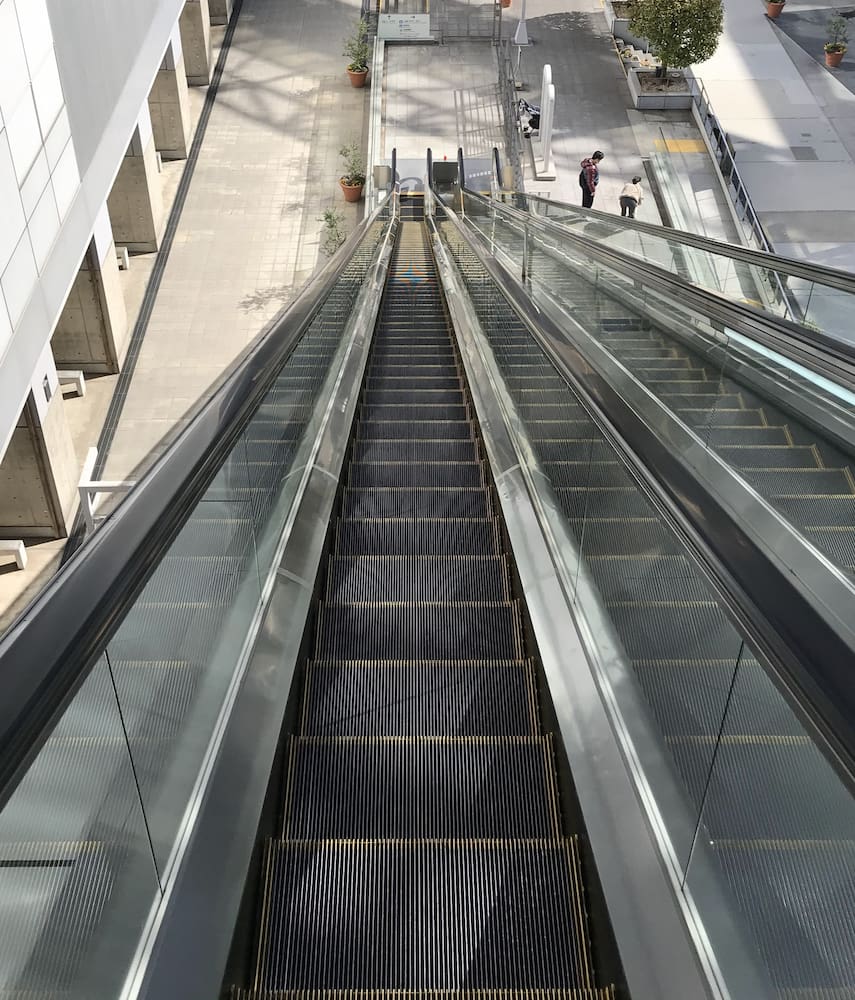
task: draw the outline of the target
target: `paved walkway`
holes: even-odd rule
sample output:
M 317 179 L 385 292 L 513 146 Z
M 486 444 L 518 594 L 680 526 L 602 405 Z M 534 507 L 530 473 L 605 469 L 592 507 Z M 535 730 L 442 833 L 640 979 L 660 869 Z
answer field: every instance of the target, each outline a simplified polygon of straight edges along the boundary
M 824 27 L 834 8 L 805 0 L 789 0 L 777 24 L 767 19 L 760 0 L 725 0 L 725 28 L 716 56 L 694 69 L 704 83 L 714 109 L 734 145 L 737 165 L 768 237 L 780 253 L 855 271 L 855 96 L 817 59 L 823 59 Z M 841 79 L 853 79 L 855 39 L 851 41 Z
M 126 478 L 273 316 L 286 305 L 317 266 L 321 210 L 334 203 L 347 212 L 351 226 L 361 208 L 344 207 L 336 184 L 341 165 L 337 151 L 348 138 L 361 140 L 368 90 L 351 89 L 344 71 L 342 40 L 359 11 L 359 3 L 341 0 L 244 0 L 225 70 L 180 223 L 102 476 L 109 479 Z

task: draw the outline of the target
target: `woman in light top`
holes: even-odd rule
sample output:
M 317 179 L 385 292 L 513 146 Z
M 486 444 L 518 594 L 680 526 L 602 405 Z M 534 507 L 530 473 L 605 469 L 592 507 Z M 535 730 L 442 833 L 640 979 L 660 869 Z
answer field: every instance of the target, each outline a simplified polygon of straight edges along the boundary
M 620 193 L 620 197 L 621 217 L 635 218 L 636 207 L 642 202 L 642 190 L 640 184 L 641 176 L 634 176 L 631 182 L 625 184 Z

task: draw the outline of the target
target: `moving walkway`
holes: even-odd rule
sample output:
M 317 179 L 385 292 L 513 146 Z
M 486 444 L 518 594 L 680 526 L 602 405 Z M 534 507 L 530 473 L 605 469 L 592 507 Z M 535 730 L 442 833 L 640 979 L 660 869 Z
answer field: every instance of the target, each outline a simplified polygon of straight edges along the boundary
M 429 196 L 426 221 L 401 221 L 394 192 L 208 402 L 125 502 L 1 642 L 0 657 L 11 695 L 0 709 L 0 923 L 0 991 L 5 996 L 214 996 L 220 988 L 236 1000 L 291 997 L 562 998 L 841 995 L 855 987 L 849 904 L 840 894 L 853 858 L 846 727 L 825 711 L 833 681 L 795 639 L 825 612 L 786 578 L 778 580 L 781 605 L 805 611 L 783 638 L 769 625 L 762 595 L 727 586 L 726 544 L 699 535 L 596 397 L 555 348 L 557 332 L 528 287 L 518 294 L 478 241 L 477 228 Z M 760 543 L 745 562 L 772 579 L 773 562 Z M 847 636 L 825 620 L 824 641 L 842 648 Z M 644 343 L 640 355 L 655 362 L 666 355 Z M 834 577 L 840 603 L 848 597 L 847 579 Z

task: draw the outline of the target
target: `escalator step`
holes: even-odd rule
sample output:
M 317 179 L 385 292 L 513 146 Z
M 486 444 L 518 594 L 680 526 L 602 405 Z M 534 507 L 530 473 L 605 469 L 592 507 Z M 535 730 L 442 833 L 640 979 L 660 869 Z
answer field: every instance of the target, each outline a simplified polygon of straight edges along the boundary
M 352 520 L 340 521 L 337 527 L 336 552 L 341 555 L 370 555 L 382 552 L 389 555 L 497 555 L 500 551 L 496 521 L 471 518 L 416 519 L 406 518 L 390 519 Z
M 391 737 L 434 736 L 534 736 L 538 731 L 534 669 L 531 661 L 439 661 L 357 662 L 318 661 L 308 664 L 301 732 L 305 736 Z
M 472 426 L 463 419 L 427 420 L 421 421 L 409 419 L 401 420 L 389 419 L 360 419 L 355 426 L 355 440 L 391 439 L 396 438 L 409 439 L 422 438 L 463 439 L 474 440 Z
M 611 618 L 631 659 L 659 660 L 682 659 L 730 659 L 736 664 L 742 645 L 742 640 L 719 606 L 710 602 L 695 604 L 653 605 L 640 601 L 634 605 L 610 603 L 608 609 Z
M 631 486 L 588 488 L 584 486 L 578 487 L 559 487 L 554 491 L 567 518 L 571 520 L 580 520 L 586 517 L 599 518 L 643 518 L 651 516 L 652 510 L 651 506 L 637 487 Z
M 818 528 L 823 527 L 836 527 L 855 528 L 855 496 L 851 491 L 841 494 L 820 495 L 816 494 L 774 495 L 769 497 L 771 504 L 794 522 Z
M 368 391 L 414 389 L 423 390 L 432 389 L 439 390 L 456 389 L 460 391 L 459 377 L 455 375 L 425 375 L 411 372 L 403 375 L 394 375 L 386 373 L 375 376 L 368 376 L 365 380 L 365 386 Z
M 461 404 L 461 392 L 458 386 L 452 389 L 432 389 L 414 388 L 402 389 L 394 388 L 375 388 L 366 390 L 362 398 L 363 403 L 380 404 Z
M 350 605 L 325 605 L 320 609 L 314 656 L 318 659 L 386 659 L 439 660 L 520 659 L 524 655 L 519 610 L 517 603 L 498 603 L 396 605 L 392 604 Z
M 741 394 L 729 392 L 723 393 L 703 391 L 704 385 L 699 385 L 696 392 L 685 391 L 679 392 L 670 390 L 667 385 L 655 393 L 671 410 L 680 411 L 686 409 L 720 410 L 739 410 L 743 408 Z
M 742 408 L 738 403 L 727 406 L 713 404 L 707 407 L 693 406 L 690 400 L 681 404 L 670 400 L 669 405 L 680 418 L 694 428 L 736 428 L 765 425 L 764 411 L 754 408 Z
M 571 523 L 570 526 L 577 538 L 581 540 L 586 559 L 598 556 L 623 556 L 674 555 L 680 551 L 680 543 L 662 520 L 655 516 L 631 518 L 596 518 L 589 516 Z
M 432 519 L 445 518 L 473 518 L 484 519 L 492 516 L 493 512 L 488 493 L 481 488 L 388 488 L 358 488 L 348 487 L 343 494 L 342 518 L 409 518 L 420 517 Z
M 804 536 L 838 566 L 851 572 L 855 567 L 855 523 L 851 526 L 841 527 L 815 528 L 810 527 L 802 529 Z
M 453 990 L 407 989 L 394 990 L 390 989 L 308 990 L 291 989 L 279 990 L 246 990 L 232 987 L 228 1000 L 615 1000 L 614 988 L 596 989 L 528 989 L 522 998 L 519 991 L 514 989 L 477 989 L 457 988 Z M 831 998 L 819 997 L 815 1000 L 835 1000 Z M 814 1000 L 808 996 L 803 1000 Z M 30 1000 L 25 997 L 20 1000 Z
M 263 928 L 256 988 L 456 990 L 464 984 L 471 989 L 513 989 L 518 997 L 521 991 L 590 985 L 583 905 L 580 898 L 580 865 L 576 841 L 512 843 L 491 840 L 478 842 L 412 843 L 357 843 L 323 842 L 308 844 L 270 843 L 265 866 L 265 896 L 278 902 Z
M 851 492 L 851 483 L 846 469 L 818 469 L 814 467 L 806 468 L 766 469 L 741 469 L 739 474 L 764 496 L 780 494 L 790 495 L 799 493 L 812 494 L 839 494 Z
M 510 598 L 506 564 L 502 557 L 464 556 L 455 555 L 438 557 L 386 556 L 331 557 L 325 599 L 337 604 L 380 602 L 437 603 L 469 601 L 504 602 Z
M 690 602 L 708 602 L 712 599 L 710 591 L 697 570 L 682 554 L 664 554 L 624 553 L 600 556 L 588 554 L 586 545 L 582 551 L 590 573 L 605 601 L 617 603 L 629 603 L 642 599 L 650 603 L 683 601 Z
M 791 445 L 765 446 L 743 444 L 719 446 L 714 449 L 720 457 L 738 469 L 754 470 L 767 468 L 779 470 L 787 468 L 800 469 L 819 469 L 818 455 L 813 447 L 795 447 Z
M 456 439 L 450 441 L 440 438 L 436 439 L 386 439 L 362 440 L 355 442 L 352 454 L 352 460 L 361 463 L 398 463 L 402 462 L 423 463 L 448 462 L 475 463 L 478 457 L 474 441 Z
M 516 740 L 400 739 L 307 739 L 293 740 L 282 836 L 289 841 L 324 840 L 378 840 L 515 839 L 559 839 L 560 831 L 550 738 Z
M 620 462 L 616 460 L 595 462 L 582 461 L 578 462 L 543 462 L 543 470 L 555 488 L 570 487 L 585 487 L 602 488 L 626 486 L 632 482 L 626 467 Z
M 347 485 L 353 487 L 421 487 L 436 488 L 451 487 L 476 488 L 485 486 L 483 466 L 480 462 L 470 461 L 466 462 L 450 460 L 433 462 L 425 460 L 420 462 L 406 461 L 351 461 L 347 475 Z
M 168 553 L 174 556 L 208 556 L 223 555 L 248 557 L 253 548 L 253 527 L 250 518 L 233 516 L 233 506 L 226 502 L 220 503 L 215 501 L 202 503 L 187 522 L 171 545 Z M 216 516 L 218 511 L 222 511 L 222 516 Z
M 422 404 L 392 404 L 363 402 L 360 408 L 360 420 L 417 422 L 436 421 L 467 421 L 469 417 L 466 406 L 462 403 L 457 405 L 447 404 L 426 405 Z

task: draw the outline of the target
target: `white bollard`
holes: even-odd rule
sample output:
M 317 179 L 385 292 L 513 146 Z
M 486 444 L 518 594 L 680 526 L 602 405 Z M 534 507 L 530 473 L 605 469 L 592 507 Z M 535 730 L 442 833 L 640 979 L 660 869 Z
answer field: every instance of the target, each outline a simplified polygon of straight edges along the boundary
M 551 82 L 548 86 L 546 100 L 542 108 L 541 127 L 541 140 L 543 152 L 543 173 L 551 173 L 551 147 L 555 99 L 555 87 Z
M 546 108 L 548 97 L 548 89 L 552 81 L 551 64 L 545 64 L 542 73 L 542 82 L 540 99 L 541 113 L 541 123 L 546 112 Z

